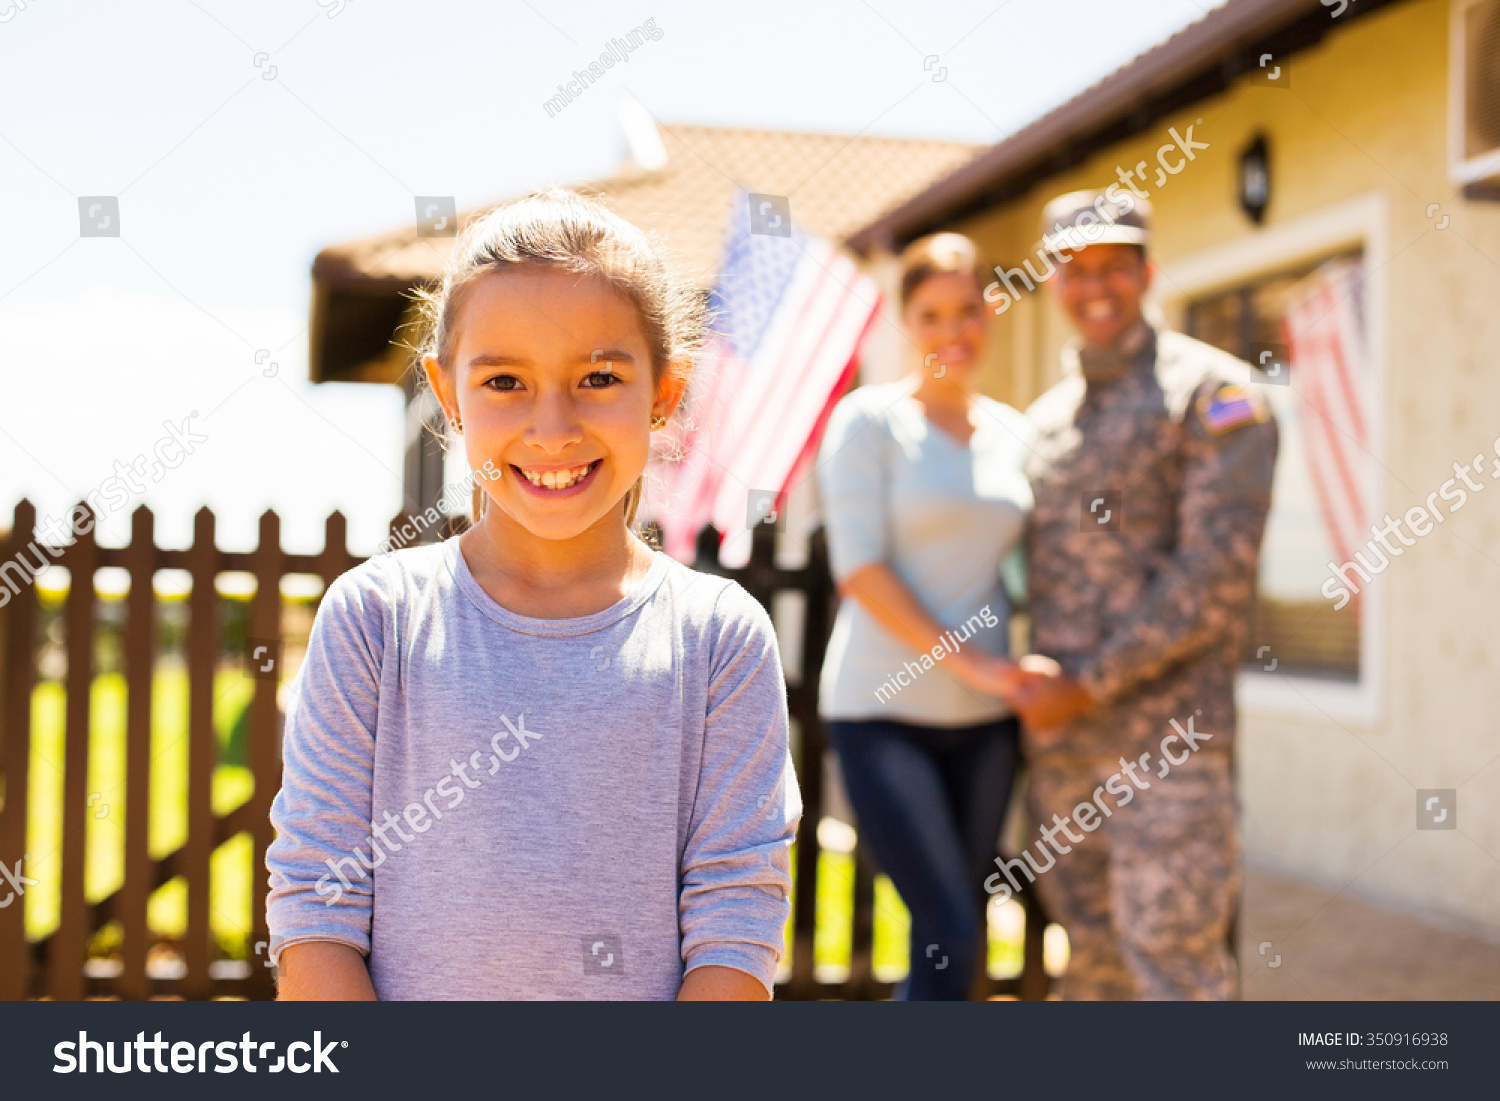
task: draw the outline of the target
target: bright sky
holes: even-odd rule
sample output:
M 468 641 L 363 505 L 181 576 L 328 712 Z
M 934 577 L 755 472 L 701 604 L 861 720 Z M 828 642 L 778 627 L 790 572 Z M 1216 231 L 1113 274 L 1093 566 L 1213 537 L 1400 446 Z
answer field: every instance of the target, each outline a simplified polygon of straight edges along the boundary
M 323 518 L 336 507 L 349 516 L 351 550 L 371 552 L 401 502 L 402 402 L 396 387 L 307 383 L 306 338 L 311 260 L 319 248 L 410 223 L 415 195 L 455 195 L 460 210 L 545 185 L 595 179 L 613 172 L 626 150 L 617 109 L 631 95 L 664 122 L 996 142 L 1217 5 L 1207 0 L 1013 0 L 935 4 L 892 0 L 761 3 L 552 4 L 522 0 L 152 0 L 0 0 L 0 528 L 21 496 L 56 515 L 170 435 L 164 421 L 207 439 L 104 519 L 102 541 L 127 542 L 129 511 L 144 501 L 156 512 L 159 543 L 187 546 L 195 509 L 212 507 L 223 548 L 253 547 L 259 513 L 276 508 L 289 551 L 321 549 Z M 560 81 L 649 17 L 663 30 L 553 119 L 541 107 Z M 80 197 L 117 196 L 121 236 L 80 238 Z M 931 53 L 949 73 L 939 84 L 922 67 Z

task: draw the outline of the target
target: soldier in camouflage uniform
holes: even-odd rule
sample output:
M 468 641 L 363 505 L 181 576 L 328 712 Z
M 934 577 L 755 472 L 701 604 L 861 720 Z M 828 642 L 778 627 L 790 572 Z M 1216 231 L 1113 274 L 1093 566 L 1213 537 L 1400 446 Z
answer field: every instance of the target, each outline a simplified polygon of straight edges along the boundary
M 1145 256 L 1150 211 L 1145 201 L 1114 189 L 1061 196 L 1043 213 L 1059 268 L 1054 289 L 1081 335 L 1063 353 L 1064 378 L 1028 410 L 1039 431 L 1028 469 L 1036 500 L 1028 557 L 1032 648 L 1047 659 L 1022 662 L 1038 672 L 1019 691 L 1030 767 L 1029 804 L 1035 821 L 1045 825 L 1091 801 L 1113 809 L 1080 840 L 1037 880 L 1043 904 L 1068 933 L 1072 951 L 1062 995 L 1090 999 L 1221 999 L 1234 997 L 1237 971 L 1225 941 L 1239 891 L 1237 810 L 1231 772 L 1235 675 L 1245 649 L 1256 570 L 1278 442 L 1277 427 L 1244 362 L 1184 335 L 1148 325 L 1139 308 L 1152 271 Z

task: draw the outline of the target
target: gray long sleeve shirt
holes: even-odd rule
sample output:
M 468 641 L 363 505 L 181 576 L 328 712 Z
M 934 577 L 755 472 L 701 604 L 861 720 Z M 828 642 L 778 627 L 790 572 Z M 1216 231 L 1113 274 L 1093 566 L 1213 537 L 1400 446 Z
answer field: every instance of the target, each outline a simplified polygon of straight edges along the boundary
M 713 963 L 744 970 L 771 988 L 789 911 L 789 850 L 802 809 L 789 755 L 785 689 L 773 627 L 765 611 L 736 583 L 693 571 L 659 552 L 648 575 L 613 607 L 568 620 L 530 618 L 502 608 L 474 581 L 455 538 L 374 558 L 337 579 L 324 597 L 286 711 L 283 784 L 270 810 L 277 837 L 267 852 L 272 959 L 300 940 L 335 940 L 365 952 L 376 995 L 382 999 L 671 999 L 688 969 Z

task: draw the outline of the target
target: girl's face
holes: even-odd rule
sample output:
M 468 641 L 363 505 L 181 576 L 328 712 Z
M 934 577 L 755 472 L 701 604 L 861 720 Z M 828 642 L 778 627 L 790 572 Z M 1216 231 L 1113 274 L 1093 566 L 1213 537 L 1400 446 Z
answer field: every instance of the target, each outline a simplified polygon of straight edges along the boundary
M 985 346 L 988 318 L 981 291 L 975 278 L 966 272 L 932 274 L 921 281 L 913 291 L 904 310 L 905 327 L 922 360 L 923 377 L 946 378 L 964 386 L 972 381 Z
M 652 414 L 670 415 L 682 390 L 668 374 L 660 388 L 654 385 L 649 352 L 634 306 L 600 279 L 542 267 L 487 273 L 470 286 L 455 323 L 452 362 L 447 372 L 430 356 L 423 365 L 449 416 L 457 411 L 470 469 L 481 471 L 490 460 L 501 475 L 484 484 L 494 506 L 535 536 L 559 541 L 576 537 L 620 510 L 622 499 L 646 466 Z

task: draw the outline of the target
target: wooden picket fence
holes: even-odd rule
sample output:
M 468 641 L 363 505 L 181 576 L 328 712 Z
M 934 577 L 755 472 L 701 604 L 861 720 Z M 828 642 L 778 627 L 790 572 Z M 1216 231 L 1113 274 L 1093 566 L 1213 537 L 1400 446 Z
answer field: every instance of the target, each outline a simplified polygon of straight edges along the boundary
M 252 796 L 226 816 L 213 813 L 212 782 L 220 754 L 213 718 L 214 676 L 220 649 L 219 599 L 214 579 L 227 571 L 245 571 L 255 578 L 247 632 L 253 640 L 281 638 L 281 579 L 292 574 L 315 574 L 326 585 L 363 560 L 346 550 L 346 519 L 336 511 L 326 520 L 324 550 L 312 556 L 281 549 L 279 517 L 270 510 L 261 516 L 256 550 L 232 553 L 215 546 L 215 515 L 206 507 L 195 514 L 193 542 L 186 550 L 156 547 L 153 514 L 143 506 L 134 511 L 128 546 L 100 547 L 90 531 L 49 558 L 70 576 L 64 614 L 66 655 L 60 906 L 57 928 L 40 940 L 27 941 L 20 901 L 0 907 L 0 999 L 167 996 L 273 998 L 275 980 L 261 957 L 222 961 L 209 924 L 210 859 L 216 848 L 247 830 L 253 841 L 252 927 L 248 943 L 262 945 L 269 940 L 259 890 L 264 885 L 263 855 L 273 836 L 268 812 L 281 777 L 277 679 L 256 679 L 248 709 L 247 763 L 255 782 Z M 755 529 L 749 563 L 735 570 L 718 565 L 719 534 L 709 527 L 699 534 L 696 568 L 734 578 L 769 610 L 778 592 L 799 591 L 805 600 L 798 674 L 788 686 L 789 710 L 801 734 L 796 766 L 805 807 L 797 849 L 791 975 L 778 989 L 779 998 L 888 998 L 892 985 L 877 980 L 872 964 L 876 872 L 861 844 L 856 846 L 851 960 L 840 982 L 821 980 L 813 964 L 819 851 L 816 827 L 824 815 L 824 730 L 818 714 L 818 681 L 837 600 L 821 531 L 811 537 L 806 564 L 788 569 L 777 565 L 772 529 Z M 121 567 L 130 577 L 123 630 L 123 671 L 126 684 L 124 874 L 119 889 L 91 903 L 86 896 L 84 875 L 95 620 L 94 574 L 103 567 Z M 188 688 L 187 834 L 182 846 L 156 859 L 148 851 L 153 675 L 157 658 L 155 573 L 164 570 L 186 570 L 191 579 L 185 647 Z M 0 855 L 11 867 L 26 851 L 33 691 L 36 687 L 39 609 L 36 586 L 22 583 L 0 612 Z M 147 906 L 151 893 L 178 876 L 187 886 L 186 931 L 170 945 L 181 961 L 173 968 L 148 967 L 148 955 L 161 938 L 148 929 Z M 1043 916 L 1029 893 L 1020 896 L 1026 911 L 1024 965 L 1020 976 L 984 980 L 984 993 L 1044 998 L 1051 983 L 1042 965 Z M 17 506 L 0 563 L 41 562 L 31 546 L 36 508 L 24 500 Z M 93 935 L 112 920 L 124 931 L 117 958 L 109 967 L 90 966 L 86 958 Z M 390 524 L 393 533 L 408 519 L 402 515 Z

